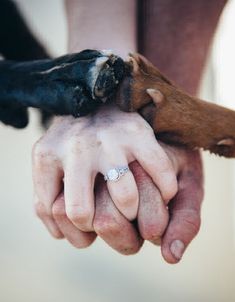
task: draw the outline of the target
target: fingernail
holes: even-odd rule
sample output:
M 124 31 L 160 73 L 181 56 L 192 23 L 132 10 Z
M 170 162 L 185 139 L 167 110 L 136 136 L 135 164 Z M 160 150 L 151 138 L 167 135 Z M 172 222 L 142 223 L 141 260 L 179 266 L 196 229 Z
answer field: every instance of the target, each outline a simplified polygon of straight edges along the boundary
M 181 259 L 185 249 L 185 246 L 183 242 L 179 240 L 174 240 L 171 244 L 170 248 L 171 252 L 176 259 L 179 260 Z
M 150 241 L 155 245 L 160 246 L 161 244 L 161 237 L 160 237 L 158 238 L 157 238 L 153 240 Z
M 149 88 L 145 90 L 147 91 L 147 93 L 152 97 L 155 104 L 161 104 L 163 102 L 164 98 L 163 94 L 157 89 Z

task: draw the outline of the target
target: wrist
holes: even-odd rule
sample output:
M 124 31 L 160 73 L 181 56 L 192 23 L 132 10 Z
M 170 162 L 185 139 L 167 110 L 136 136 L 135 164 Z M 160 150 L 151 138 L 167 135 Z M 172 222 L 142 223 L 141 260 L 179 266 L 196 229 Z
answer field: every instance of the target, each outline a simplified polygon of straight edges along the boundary
M 125 0 L 113 1 L 111 5 L 108 5 L 106 0 L 95 1 L 91 0 L 79 0 L 75 1 L 66 1 L 66 5 L 69 37 L 68 38 L 68 52 L 78 52 L 87 48 L 100 50 L 105 49 L 112 49 L 113 52 L 118 55 L 125 58 L 129 52 L 135 52 L 137 47 L 136 36 L 136 0 Z

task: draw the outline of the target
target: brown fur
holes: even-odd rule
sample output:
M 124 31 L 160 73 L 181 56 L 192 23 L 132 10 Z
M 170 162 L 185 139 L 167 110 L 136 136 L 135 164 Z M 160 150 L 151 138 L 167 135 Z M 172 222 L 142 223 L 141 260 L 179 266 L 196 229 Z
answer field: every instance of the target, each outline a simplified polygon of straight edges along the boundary
M 192 149 L 199 148 L 227 157 L 235 157 L 235 111 L 230 110 L 223 107 L 200 100 L 187 94 L 172 83 L 153 65 L 144 57 L 138 54 L 132 54 L 128 63 L 129 73 L 120 87 L 118 94 L 117 102 L 121 109 L 127 111 L 139 111 L 142 115 L 150 124 L 153 128 L 158 138 L 167 143 L 186 146 Z M 146 89 L 154 89 L 147 93 Z

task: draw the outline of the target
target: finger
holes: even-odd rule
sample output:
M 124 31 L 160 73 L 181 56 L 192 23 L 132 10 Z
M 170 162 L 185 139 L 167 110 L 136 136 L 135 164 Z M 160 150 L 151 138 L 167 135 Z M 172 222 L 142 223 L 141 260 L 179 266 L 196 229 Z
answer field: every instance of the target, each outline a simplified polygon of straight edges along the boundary
M 169 217 L 168 211 L 163 201 L 160 193 L 158 189 L 149 176 L 136 161 L 131 163 L 130 167 L 133 172 L 137 185 L 139 192 L 139 197 L 138 224 L 139 230 L 141 235 L 143 239 L 148 240 L 155 244 L 159 244 L 162 236 L 166 228 L 168 223 Z
M 50 155 L 42 145 L 36 144 L 33 150 L 33 178 L 35 197 L 35 209 L 37 216 L 41 219 L 48 229 L 51 234 L 56 238 L 61 238 L 62 235 L 59 229 L 52 216 L 52 205 L 54 201 L 59 194 L 62 188 L 62 177 L 63 173 L 59 166 L 57 161 L 54 156 Z
M 139 145 L 134 147 L 132 151 L 134 156 L 139 163 L 149 175 L 153 181 L 160 191 L 163 199 L 166 203 L 174 197 L 177 191 L 177 183 L 176 174 L 172 165 L 166 154 L 160 145 L 155 140 L 147 146 L 144 144 Z
M 111 197 L 111 198 L 118 209 L 127 219 L 131 221 L 135 219 L 137 216 L 138 209 L 139 203 L 139 197 L 136 183 L 133 175 L 131 171 L 129 171 L 126 175 L 120 178 L 117 182 L 109 181 L 107 183 L 109 193 Z
M 93 227 L 92 225 L 94 214 L 94 195 L 93 191 L 94 185 L 94 178 L 91 172 L 88 167 L 81 163 L 79 164 L 77 160 L 72 157 L 71 154 L 70 161 L 65 165 L 64 188 L 64 192 L 66 213 L 68 217 L 75 226 L 81 230 L 88 232 L 93 231 Z
M 135 219 L 137 215 L 139 200 L 138 192 L 135 180 L 133 175 L 131 171 L 129 170 L 116 181 L 108 180 L 107 183 L 108 190 L 112 200 L 120 212 L 130 221 Z M 115 157 L 116 164 L 106 164 L 106 168 L 104 169 L 106 176 L 108 171 L 117 174 L 117 171 L 115 171 L 114 167 L 128 167 L 128 164 L 125 159 L 121 160 L 117 158 L 119 157 Z M 116 163 L 123 163 L 119 164 Z
M 120 253 L 127 255 L 137 253 L 143 244 L 143 240 L 141 239 L 133 225 L 126 219 L 125 219 L 117 209 L 112 201 L 108 192 L 107 187 L 104 181 L 101 176 L 97 178 L 96 187 L 96 209 L 94 221 L 94 228 L 97 234 L 109 245 L 114 249 Z
M 64 195 L 60 194 L 57 198 L 53 205 L 52 212 L 53 210 L 53 216 L 56 222 L 64 236 L 73 246 L 80 249 L 81 248 L 85 248 L 91 245 L 94 241 L 97 235 L 93 232 L 83 232 L 76 228 L 73 223 L 69 220 L 66 214 L 65 208 Z
M 49 215 L 43 203 L 37 201 L 35 204 L 34 208 L 37 215 L 42 221 L 44 225 L 45 225 L 47 229 L 52 236 L 57 239 L 61 239 L 65 237 L 64 236 L 60 229 L 54 220 L 52 216 L 53 215 Z
M 169 203 L 170 217 L 171 215 L 170 222 L 164 235 L 162 241 L 162 254 L 165 260 L 169 263 L 177 263 L 181 259 L 186 248 L 199 231 L 200 225 L 200 210 L 203 197 L 203 177 L 201 173 L 200 160 L 194 159 L 194 162 L 191 162 L 190 170 L 183 171 L 179 177 L 179 191 L 173 200 Z

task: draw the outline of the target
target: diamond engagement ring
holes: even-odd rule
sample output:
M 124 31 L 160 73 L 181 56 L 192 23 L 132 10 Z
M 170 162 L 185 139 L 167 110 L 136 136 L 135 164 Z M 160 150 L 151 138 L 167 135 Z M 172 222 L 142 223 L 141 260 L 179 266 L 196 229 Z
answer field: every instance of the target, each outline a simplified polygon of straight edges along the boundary
M 122 166 L 124 167 L 119 167 L 111 169 L 104 175 L 104 180 L 107 181 L 117 181 L 121 178 L 120 177 L 124 175 L 130 170 L 128 166 Z

